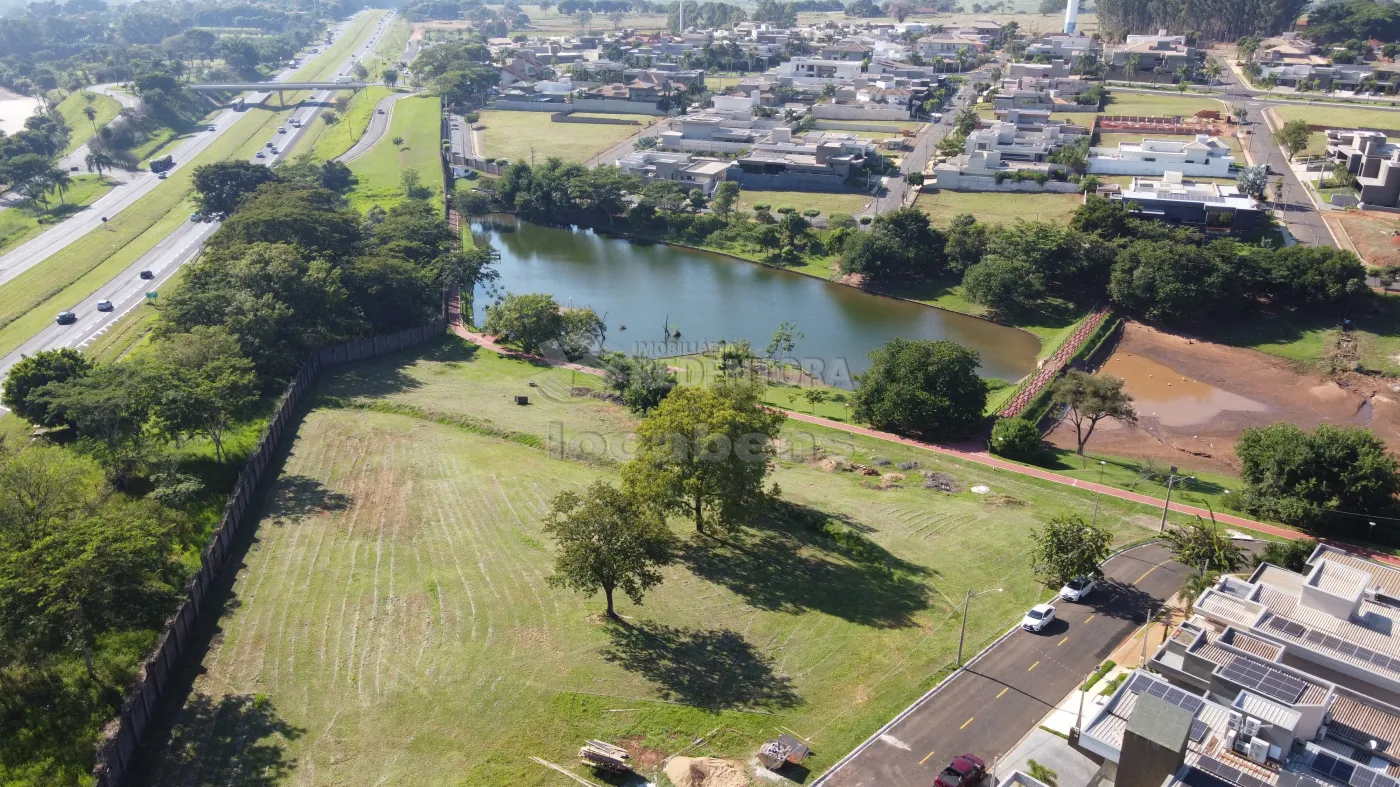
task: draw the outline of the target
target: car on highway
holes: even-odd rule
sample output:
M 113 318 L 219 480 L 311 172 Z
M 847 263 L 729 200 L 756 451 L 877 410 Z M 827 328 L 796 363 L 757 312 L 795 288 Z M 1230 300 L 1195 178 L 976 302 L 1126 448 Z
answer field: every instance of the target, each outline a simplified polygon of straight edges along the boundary
M 77 320 L 77 315 L 71 311 L 61 311 L 56 318 L 56 323 L 60 325 L 67 325 L 75 323 Z
M 144 280 L 149 280 L 154 279 L 155 276 L 152 270 L 143 270 L 139 272 L 139 277 Z
M 937 775 L 934 781 L 935 787 L 972 787 L 982 781 L 987 775 L 984 760 L 972 754 L 965 754 L 956 758 Z
M 1044 603 L 1035 606 L 1027 612 L 1021 624 L 1023 629 L 1034 632 L 1040 632 L 1055 619 L 1056 611 L 1054 605 Z
M 284 127 L 279 127 L 277 134 L 286 134 L 287 132 L 286 128 Z
M 163 180 L 168 178 L 168 173 L 164 172 L 162 172 L 157 175 L 158 179 L 159 179 Z
M 255 154 L 255 158 L 260 159 L 266 158 L 265 154 L 263 151 L 259 151 Z
M 1097 581 L 1094 577 L 1086 576 L 1080 576 L 1074 578 L 1063 587 L 1058 595 L 1060 599 L 1071 602 L 1080 602 L 1089 595 L 1097 585 Z
M 213 132 L 217 131 L 217 127 L 214 125 L 211 125 L 207 126 L 207 131 L 212 132 Z
M 385 114 L 385 110 L 381 108 L 380 108 L 376 110 L 378 115 L 379 114 L 381 115 Z
M 273 141 L 268 141 L 265 145 L 266 148 L 270 148 L 273 147 L 274 143 Z
M 110 312 L 114 310 L 114 305 L 112 301 L 108 300 L 104 300 L 97 303 L 96 306 L 97 311 L 102 312 Z

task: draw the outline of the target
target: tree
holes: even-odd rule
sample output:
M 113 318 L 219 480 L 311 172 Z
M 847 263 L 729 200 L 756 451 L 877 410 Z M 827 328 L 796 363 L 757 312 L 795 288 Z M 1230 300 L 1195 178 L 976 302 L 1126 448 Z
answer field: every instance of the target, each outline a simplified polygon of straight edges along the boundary
M 381 72 L 381 77 L 385 85 L 393 88 L 397 83 L 399 76 L 398 70 L 393 68 L 386 68 Z
M 1134 53 L 1127 58 L 1125 66 L 1125 75 L 1129 83 L 1132 84 L 1133 78 L 1140 69 L 1141 58 L 1139 54 Z
M 1051 588 L 1061 587 L 1077 577 L 1103 577 L 1101 563 L 1108 558 L 1113 540 L 1112 533 L 1105 528 L 1087 523 L 1079 515 L 1061 515 L 1050 519 L 1042 529 L 1032 532 L 1031 566 L 1038 579 Z
M 1209 59 L 1204 67 L 1203 72 L 1207 79 L 1208 93 L 1223 72 L 1223 68 L 1219 61 L 1214 59 Z
M 514 342 L 526 353 L 538 353 L 543 344 L 558 339 L 563 331 L 563 321 L 559 304 L 548 294 L 529 294 L 521 295 L 507 294 L 500 303 L 489 307 L 483 330 L 504 340 Z
M 763 405 L 760 386 L 747 380 L 724 377 L 711 386 L 687 386 L 673 389 L 636 429 L 637 445 L 635 457 L 623 467 L 623 478 L 627 489 L 658 510 L 689 514 L 693 519 L 697 532 L 724 531 L 738 524 L 742 517 L 765 499 L 763 487 L 775 450 L 772 444 L 786 416 Z
M 1237 188 L 1243 193 L 1256 199 L 1262 199 L 1267 186 L 1268 166 L 1262 165 L 1244 166 L 1237 177 Z
M 145 357 L 122 362 L 94 366 L 89 372 L 66 381 L 45 386 L 40 394 L 59 420 L 73 425 L 79 437 L 78 448 L 102 464 L 113 484 L 121 489 L 148 459 L 151 415 L 164 383 L 154 364 Z
M 1256 566 L 1266 563 L 1278 566 L 1297 573 L 1307 573 L 1307 561 L 1318 545 L 1318 541 L 1306 538 L 1284 541 L 1267 541 L 1263 552 L 1254 555 L 1252 563 Z
M 740 188 L 738 183 L 733 181 L 725 181 L 718 185 L 710 203 L 711 210 L 716 214 L 727 219 L 731 214 L 739 196 Z
M 73 347 L 41 351 L 32 356 L 24 356 L 9 371 L 0 388 L 0 403 L 28 422 L 37 426 L 54 427 L 65 425 L 44 397 L 34 395 L 50 383 L 64 383 L 85 375 L 92 370 L 92 362 Z
M 264 184 L 281 180 L 269 167 L 245 161 L 225 161 L 198 166 L 194 174 L 194 184 L 197 192 L 201 212 L 215 216 L 227 216 L 233 214 L 244 196 L 251 194 Z
M 810 411 L 815 415 L 815 407 L 828 399 L 828 393 L 820 388 L 812 387 L 807 389 L 803 392 L 803 396 L 809 404 L 811 409 Z
M 1189 576 L 1178 595 L 1181 601 L 1185 604 L 1188 615 L 1193 610 L 1195 601 L 1205 592 L 1217 584 L 1221 575 L 1219 571 L 1207 571 L 1203 573 L 1196 573 Z
M 784 320 L 774 332 L 765 350 L 765 356 L 771 360 L 776 360 L 779 355 L 790 355 L 795 348 L 795 343 L 805 337 L 802 333 L 796 330 L 796 322 Z
M 564 310 L 561 315 L 561 332 L 557 342 L 561 350 L 571 360 L 581 358 L 596 348 L 600 352 L 605 337 L 606 327 L 603 321 L 593 309 L 585 307 Z
M 973 302 L 987 307 L 998 315 L 1010 315 L 1024 310 L 1044 295 L 1044 287 L 1037 272 L 1030 264 L 992 254 L 967 269 L 962 280 L 964 294 Z
M 558 549 L 555 559 L 554 573 L 546 579 L 550 586 L 567 588 L 589 595 L 601 590 L 606 598 L 608 618 L 615 618 L 614 591 L 621 590 L 633 603 L 640 604 L 646 591 L 661 583 L 663 577 L 658 569 L 672 561 L 675 539 L 659 512 L 603 481 L 596 481 L 581 494 L 571 491 L 562 492 L 554 498 L 543 529 L 555 537 Z
M 600 356 L 600 364 L 604 370 L 604 378 L 610 388 L 622 396 L 624 404 L 634 413 L 639 414 L 649 412 L 659 405 L 676 385 L 676 376 L 664 362 L 639 355 L 629 357 L 619 351 Z
M 878 428 L 935 440 L 959 439 L 966 436 L 982 421 L 986 400 L 986 385 L 976 373 L 981 359 L 977 352 L 950 341 L 914 341 L 898 338 L 871 352 L 872 367 L 858 377 L 858 386 L 853 396 L 854 417 Z
M 1333 511 L 1373 514 L 1395 510 L 1394 496 L 1400 491 L 1400 463 L 1386 451 L 1384 443 L 1371 432 L 1363 427 L 1340 427 L 1324 424 L 1311 434 L 1291 424 L 1281 422 L 1260 428 L 1246 428 L 1234 448 L 1241 465 L 1240 475 L 1246 486 L 1240 500 L 1245 511 L 1296 525 L 1318 528 L 1329 523 L 1328 516 Z M 1345 520 L 1331 522 L 1334 531 Z
M 1297 153 L 1306 149 L 1310 143 L 1311 131 L 1307 122 L 1300 119 L 1288 121 L 1273 134 L 1273 141 L 1288 151 L 1290 162 Z
M 1078 454 L 1083 457 L 1084 447 L 1101 419 L 1110 418 L 1129 425 L 1136 424 L 1137 416 L 1132 404 L 1133 398 L 1122 390 L 1124 379 L 1105 375 L 1091 375 L 1079 370 L 1070 370 L 1055 386 L 1052 400 L 1057 404 L 1065 406 L 1068 410 L 1067 416 L 1075 428 Z
M 164 337 L 158 344 L 154 355 L 161 367 L 163 380 L 153 412 L 163 432 L 173 437 L 201 434 L 207 437 L 215 447 L 216 461 L 223 463 L 224 436 L 232 424 L 248 416 L 257 400 L 258 382 L 253 362 L 243 356 L 237 340 L 223 327 L 196 326 L 190 333 Z
M 1180 323 L 1225 308 L 1241 297 L 1241 282 L 1228 246 L 1212 245 L 1206 248 L 1167 240 L 1144 240 L 1131 243 L 1121 251 L 1113 264 L 1109 287 L 1110 298 L 1117 307 L 1140 315 L 1149 322 Z
M 85 117 L 89 120 L 92 125 L 94 134 L 98 133 L 95 121 L 97 113 L 94 107 L 89 105 L 83 107 L 82 112 Z
M 945 235 L 945 252 L 949 268 L 955 271 L 964 270 L 982 259 L 986 249 L 988 232 L 985 224 L 978 223 L 975 216 L 964 213 L 953 216 Z
M 999 418 L 993 427 L 989 443 L 989 447 L 992 453 L 1011 458 L 1023 460 L 1030 458 L 1040 451 L 1041 443 L 1041 434 L 1034 424 L 1022 418 Z
M 1173 526 L 1164 532 L 1163 537 L 1177 561 L 1201 573 L 1212 571 L 1231 572 L 1244 565 L 1244 555 L 1241 549 L 1231 538 L 1228 532 L 1213 520 L 1204 520 L 1197 516 L 1196 520 L 1184 527 Z

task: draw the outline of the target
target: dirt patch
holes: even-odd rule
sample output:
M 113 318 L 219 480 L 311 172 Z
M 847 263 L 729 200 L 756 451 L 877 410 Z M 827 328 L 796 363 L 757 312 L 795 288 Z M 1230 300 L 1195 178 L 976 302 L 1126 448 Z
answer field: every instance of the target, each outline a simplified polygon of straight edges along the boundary
M 631 755 L 634 766 L 652 769 L 660 767 L 664 762 L 667 755 L 665 751 L 646 747 L 642 745 L 643 738 L 639 736 L 625 738 L 618 741 L 619 745 L 623 746 Z
M 698 758 L 676 757 L 666 765 L 665 772 L 668 778 L 678 787 L 748 787 L 750 780 L 745 774 L 742 767 L 730 761 L 714 758 Z
M 1103 454 L 1154 459 L 1195 469 L 1234 472 L 1238 468 L 1233 446 L 1245 428 L 1287 421 L 1309 430 L 1324 423 L 1366 426 L 1396 450 L 1400 450 L 1400 393 L 1391 390 L 1388 380 L 1352 372 L 1326 377 L 1297 371 L 1286 361 L 1254 351 L 1171 335 L 1137 323 L 1128 323 L 1113 356 L 1104 364 L 1104 370 L 1124 369 L 1130 392 L 1136 382 L 1130 376 L 1135 358 L 1169 369 L 1174 389 L 1153 377 L 1144 391 L 1168 405 L 1159 407 L 1139 396 L 1139 425 L 1130 428 L 1113 421 L 1101 421 L 1086 448 Z M 1061 448 L 1075 448 L 1074 426 L 1066 421 L 1052 430 L 1047 439 Z M 1191 418 L 1191 407 L 1196 407 L 1201 417 Z M 1155 392 L 1150 383 L 1161 383 Z
M 1329 217 L 1343 228 L 1362 259 L 1367 265 L 1382 267 L 1400 266 L 1400 238 L 1394 234 L 1400 230 L 1400 220 L 1390 217 L 1362 211 L 1331 211 Z

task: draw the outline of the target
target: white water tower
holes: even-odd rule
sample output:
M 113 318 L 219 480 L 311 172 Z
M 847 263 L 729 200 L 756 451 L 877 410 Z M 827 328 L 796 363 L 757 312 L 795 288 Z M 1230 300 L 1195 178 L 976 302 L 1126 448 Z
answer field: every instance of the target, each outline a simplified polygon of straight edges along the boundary
M 1079 0 L 1067 0 L 1064 28 L 1064 33 L 1068 35 L 1073 35 L 1075 31 L 1079 6 Z

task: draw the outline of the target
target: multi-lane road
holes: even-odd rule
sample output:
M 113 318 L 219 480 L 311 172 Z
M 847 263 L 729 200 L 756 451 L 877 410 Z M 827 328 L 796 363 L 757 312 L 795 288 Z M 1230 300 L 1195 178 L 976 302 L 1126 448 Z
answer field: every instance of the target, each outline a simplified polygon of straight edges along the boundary
M 1016 630 L 887 726 L 815 782 L 813 787 L 927 787 L 951 758 L 968 752 L 979 755 L 990 765 L 1006 753 L 1124 640 L 1182 587 L 1190 571 L 1172 560 L 1170 552 L 1161 545 L 1151 544 L 1126 551 L 1110 559 L 1103 568 L 1108 579 L 1081 604 L 1057 602 L 1057 619 L 1042 634 Z
M 122 316 L 145 301 L 147 292 L 155 290 L 201 250 L 204 241 L 218 229 L 218 222 L 188 222 L 180 226 L 96 292 L 69 308 L 79 319 L 71 325 L 50 324 L 12 353 L 0 358 L 0 378 L 24 356 L 43 350 L 67 347 L 83 348 L 107 331 Z M 146 171 L 129 183 L 118 185 L 108 197 L 121 196 L 105 204 L 99 199 L 92 207 L 0 258 L 0 285 L 42 262 L 89 231 L 101 231 L 102 217 L 110 217 L 132 204 L 161 183 L 156 176 Z M 270 140 L 280 152 L 273 154 L 264 146 L 265 158 L 250 160 L 271 165 L 289 158 L 300 137 L 330 101 L 330 91 L 316 93 L 309 103 L 293 112 L 282 127 L 287 133 L 274 132 Z M 199 132 L 170 151 L 178 167 L 185 164 L 241 118 L 241 114 L 231 109 L 220 112 L 211 123 L 215 130 Z M 368 42 L 357 48 L 336 72 L 346 71 L 371 53 L 388 26 L 392 13 L 382 19 Z M 353 18 L 334 29 L 332 40 L 337 40 L 350 29 Z M 272 81 L 286 82 L 296 73 L 294 68 L 276 74 Z M 97 312 L 98 302 L 112 300 L 113 310 Z M 143 270 L 152 273 L 151 279 L 141 279 Z M 299 121 L 300 129 L 290 123 L 293 119 Z

